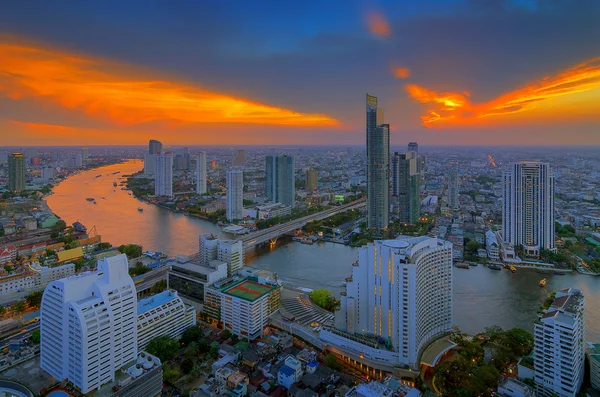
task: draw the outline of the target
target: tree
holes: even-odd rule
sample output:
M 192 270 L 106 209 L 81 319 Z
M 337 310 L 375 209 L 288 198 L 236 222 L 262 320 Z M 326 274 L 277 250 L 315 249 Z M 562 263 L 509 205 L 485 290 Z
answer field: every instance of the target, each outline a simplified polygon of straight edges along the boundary
M 51 249 L 46 249 L 46 256 L 54 256 L 56 255 L 56 251 Z
M 5 314 L 6 312 L 6 308 L 4 306 L 0 306 L 0 316 Z
M 64 223 L 63 219 L 56 222 L 56 223 L 51 229 L 52 231 L 61 232 L 65 230 L 67 226 L 65 221 Z
M 134 267 L 130 268 L 129 267 L 129 272 L 130 276 L 134 277 L 135 276 L 144 274 L 150 271 L 151 271 L 151 269 L 140 262 L 138 262 Z
M 155 338 L 150 341 L 146 348 L 149 353 L 159 358 L 163 363 L 170 360 L 175 357 L 180 347 L 178 342 L 173 338 L 167 335 L 163 335 Z
M 334 353 L 328 353 L 326 357 L 325 356 L 324 364 L 328 367 L 335 370 L 341 370 L 341 366 L 336 357 Z
M 329 290 L 325 289 L 316 289 L 310 293 L 310 299 L 318 306 L 330 311 L 334 311 L 338 308 L 339 302 L 333 296 Z
M 103 242 L 98 244 L 96 249 L 99 250 L 103 250 L 108 249 L 113 246 L 109 243 L 107 242 Z
M 29 307 L 40 307 L 41 302 L 43 294 L 43 291 L 35 291 L 26 296 L 26 301 Z
M 209 351 L 209 356 L 210 354 L 211 358 L 216 359 L 218 356 L 218 352 L 219 350 L 217 346 L 212 346 Z
M 4 270 L 8 273 L 10 274 L 13 270 L 13 267 L 10 265 L 6 265 L 5 267 L 4 265 Z
M 229 330 L 226 329 L 221 332 L 220 337 L 224 339 L 225 340 L 229 340 L 227 339 L 231 338 L 232 334 Z
M 182 360 L 180 366 L 181 369 L 184 374 L 187 374 L 191 372 L 194 366 L 195 361 L 193 358 L 187 357 Z
M 138 258 L 142 256 L 142 247 L 138 245 L 134 244 L 129 244 L 127 245 L 122 245 L 118 247 L 118 251 L 127 255 L 128 258 Z
M 165 291 L 167 288 L 167 281 L 165 280 L 160 280 L 154 284 L 150 289 L 150 293 L 152 294 L 156 294 Z
M 40 342 L 40 331 L 41 330 L 37 329 L 33 331 L 31 337 L 31 341 L 36 344 L 39 344 Z
M 183 333 L 180 339 L 180 342 L 185 346 L 187 346 L 194 342 L 198 342 L 202 339 L 203 335 L 202 330 L 199 326 L 193 326 L 188 328 L 183 332 Z
M 20 313 L 24 312 L 25 308 L 25 301 L 16 301 L 18 302 L 14 302 L 11 306 L 11 310 L 16 313 L 20 314 Z

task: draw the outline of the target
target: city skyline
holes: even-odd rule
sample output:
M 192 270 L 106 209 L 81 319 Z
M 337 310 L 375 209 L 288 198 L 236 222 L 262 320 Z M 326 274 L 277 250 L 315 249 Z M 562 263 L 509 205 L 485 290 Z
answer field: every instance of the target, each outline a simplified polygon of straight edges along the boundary
M 377 6 L 328 4 L 317 14 L 314 4 L 304 4 L 293 10 L 261 4 L 255 7 L 194 4 L 137 6 L 135 2 L 100 11 L 90 4 L 66 3 L 59 5 L 54 19 L 46 20 L 49 5 L 41 4 L 34 10 L 20 4 L 10 4 L 0 18 L 4 27 L 0 36 L 0 54 L 5 61 L 0 67 L 0 129 L 7 132 L 6 145 L 61 145 L 144 144 L 151 136 L 169 145 L 297 145 L 360 144 L 363 140 L 362 94 L 373 92 L 387 105 L 392 145 L 418 140 L 421 144 L 454 145 L 599 145 L 600 51 L 589 38 L 600 35 L 597 20 L 599 5 L 585 0 L 544 3 L 509 0 L 486 4 L 457 0 L 448 2 L 436 1 L 429 5 L 383 2 Z M 234 26 L 214 22 L 239 18 L 245 22 Z M 156 23 L 166 26 L 166 32 L 156 33 Z M 324 16 L 336 14 L 335 23 Z

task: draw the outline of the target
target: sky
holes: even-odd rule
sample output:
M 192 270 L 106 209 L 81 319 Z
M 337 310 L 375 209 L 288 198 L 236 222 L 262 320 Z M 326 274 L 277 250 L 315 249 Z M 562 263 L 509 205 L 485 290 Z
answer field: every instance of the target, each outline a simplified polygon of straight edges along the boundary
M 423 145 L 600 145 L 600 0 L 472 0 L 318 1 L 286 2 L 266 0 L 247 1 L 145 0 L 91 2 L 34 0 L 25 2 L 6 2 L 0 15 L 0 143 L 5 146 L 60 145 L 146 144 L 150 138 L 172 145 L 360 145 L 365 143 L 365 93 L 377 96 L 391 130 L 392 145 L 416 141 Z

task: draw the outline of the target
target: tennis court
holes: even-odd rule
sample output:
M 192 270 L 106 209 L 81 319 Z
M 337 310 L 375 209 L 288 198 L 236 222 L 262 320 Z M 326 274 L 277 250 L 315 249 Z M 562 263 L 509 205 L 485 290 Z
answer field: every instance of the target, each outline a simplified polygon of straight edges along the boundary
M 246 300 L 253 301 L 255 300 L 264 294 L 270 291 L 272 287 L 264 285 L 251 281 L 247 280 L 225 291 L 226 293 Z

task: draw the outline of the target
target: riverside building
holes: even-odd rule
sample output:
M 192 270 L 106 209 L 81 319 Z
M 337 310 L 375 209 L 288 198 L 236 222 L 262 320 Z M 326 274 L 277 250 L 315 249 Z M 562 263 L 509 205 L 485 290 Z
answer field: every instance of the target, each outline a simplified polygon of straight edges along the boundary
M 243 218 L 243 170 L 234 168 L 227 171 L 226 178 L 227 189 L 226 206 L 226 216 L 228 221 L 238 220 Z
M 352 266 L 352 274 L 346 281 L 346 291 L 341 294 L 341 307 L 335 316 L 335 328 L 324 328 L 319 337 L 337 354 L 364 363 L 370 367 L 391 372 L 395 366 L 407 366 L 414 369 L 419 368 L 422 353 L 432 341 L 452 330 L 452 244 L 436 238 L 400 236 L 397 240 L 378 240 L 359 249 L 359 260 Z M 444 348 L 432 356 L 430 364 L 434 365 L 441 355 L 454 345 L 448 342 Z
M 79 388 L 84 395 L 114 380 L 116 371 L 137 356 L 137 302 L 136 291 L 133 281 L 129 275 L 127 257 L 122 254 L 116 256 L 98 260 L 98 271 L 83 273 L 52 282 L 45 289 L 41 303 L 40 316 L 40 348 L 41 352 L 40 367 L 55 378 L 61 380 L 66 378 Z
M 167 153 L 155 155 L 155 170 L 154 168 L 155 175 L 154 179 L 155 183 L 155 196 L 162 196 L 173 197 L 173 158 L 170 152 Z
M 378 107 L 378 98 L 367 94 L 366 119 L 367 171 L 367 228 L 379 231 L 387 228 L 389 224 L 389 181 L 390 153 L 389 124 L 383 124 L 383 110 Z

